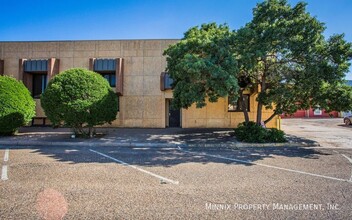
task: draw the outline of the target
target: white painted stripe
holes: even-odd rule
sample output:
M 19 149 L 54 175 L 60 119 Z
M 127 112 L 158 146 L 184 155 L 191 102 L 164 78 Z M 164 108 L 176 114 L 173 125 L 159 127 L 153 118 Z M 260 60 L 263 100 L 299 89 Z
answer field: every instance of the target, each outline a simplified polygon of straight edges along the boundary
M 7 162 L 9 159 L 9 149 L 6 149 L 5 151 L 4 158 L 4 162 Z
M 346 150 L 352 150 L 352 147 L 326 147 L 320 146 L 318 147 L 301 147 L 299 148 L 306 149 L 331 149 Z
M 346 154 L 340 154 L 347 159 L 350 163 L 352 163 L 352 159 L 345 155 Z
M 340 154 L 344 157 L 352 164 L 352 159 L 345 155 L 346 154 Z M 351 183 L 352 181 L 352 173 L 351 171 L 351 176 L 349 180 Z
M 161 176 L 153 173 L 149 171 L 145 170 L 133 165 L 131 165 L 125 162 L 115 158 L 102 153 L 91 149 L 89 149 L 90 151 L 105 157 L 110 159 L 114 161 L 124 165 L 132 168 L 142 172 L 150 175 L 166 182 L 167 182 L 178 185 L 180 183 L 177 181 L 172 180 Z
M 261 166 L 270 168 L 282 170 L 296 173 L 313 176 L 327 179 L 340 181 L 347 182 L 351 182 L 351 180 L 342 179 L 333 177 L 327 176 L 311 173 L 306 172 L 302 171 L 284 168 L 275 166 L 269 165 L 253 162 L 249 160 L 242 160 L 215 155 L 203 153 L 197 153 L 190 151 L 184 150 L 178 146 L 179 150 L 190 153 L 199 155 L 212 157 L 222 159 L 228 160 L 236 162 L 248 164 Z
M 7 165 L 3 165 L 2 168 L 1 180 L 8 180 L 7 171 Z

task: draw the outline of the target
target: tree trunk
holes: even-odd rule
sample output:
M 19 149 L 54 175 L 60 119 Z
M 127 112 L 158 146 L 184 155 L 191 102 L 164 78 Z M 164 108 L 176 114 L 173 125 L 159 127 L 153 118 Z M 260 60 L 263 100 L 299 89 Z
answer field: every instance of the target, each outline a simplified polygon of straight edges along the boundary
M 263 104 L 259 101 L 258 100 L 257 111 L 257 118 L 256 123 L 259 125 L 261 125 L 262 117 L 262 110 Z M 260 93 L 265 92 L 265 77 L 263 76 L 261 84 L 261 88 L 259 93 L 257 94 L 260 95 Z
M 258 103 L 257 112 L 257 116 L 256 123 L 259 125 L 261 125 L 262 115 L 262 105 L 259 101 Z
M 93 136 L 93 128 L 91 127 L 89 127 L 89 137 L 92 138 Z
M 240 95 L 239 99 L 240 103 L 238 104 L 240 104 L 244 115 L 245 121 L 247 123 L 249 122 L 249 118 L 248 111 L 245 104 L 243 96 L 243 91 L 244 90 L 240 89 L 239 94 Z
M 267 68 L 266 58 L 263 59 L 264 64 L 264 68 L 262 77 L 261 84 L 260 92 L 258 92 L 258 97 L 261 93 L 265 92 L 266 88 L 266 78 Z M 256 123 L 259 125 L 261 125 L 262 119 L 262 110 L 263 104 L 259 101 L 258 100 L 257 111 L 257 119 Z

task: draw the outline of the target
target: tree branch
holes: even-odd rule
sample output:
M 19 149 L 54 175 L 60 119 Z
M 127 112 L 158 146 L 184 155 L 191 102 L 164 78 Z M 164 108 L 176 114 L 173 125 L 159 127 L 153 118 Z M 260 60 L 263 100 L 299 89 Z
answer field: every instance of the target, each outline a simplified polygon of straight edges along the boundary
M 266 124 L 274 118 L 277 114 L 274 112 L 269 118 L 264 121 L 264 124 Z

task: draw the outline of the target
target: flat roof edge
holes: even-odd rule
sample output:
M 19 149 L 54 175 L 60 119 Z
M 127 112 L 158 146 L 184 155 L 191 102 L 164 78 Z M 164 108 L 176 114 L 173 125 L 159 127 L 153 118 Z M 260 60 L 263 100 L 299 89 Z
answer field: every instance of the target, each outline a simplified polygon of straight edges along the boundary
M 32 40 L 25 41 L 27 40 L 21 41 L 16 41 L 18 40 L 12 41 L 1 41 L 0 39 L 0 43 L 22 43 L 39 42 L 37 43 L 44 42 L 70 42 L 85 41 L 89 42 L 90 41 L 159 41 L 178 40 L 182 40 L 180 39 L 97 39 L 95 40 L 41 40 L 35 41 L 37 40 L 30 41 Z

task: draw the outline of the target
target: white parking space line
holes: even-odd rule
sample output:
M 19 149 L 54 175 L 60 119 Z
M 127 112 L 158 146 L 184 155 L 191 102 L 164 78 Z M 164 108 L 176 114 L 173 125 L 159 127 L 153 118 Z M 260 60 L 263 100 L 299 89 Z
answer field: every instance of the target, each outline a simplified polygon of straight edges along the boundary
M 344 157 L 352 164 L 352 159 L 345 155 L 346 154 L 340 154 Z
M 352 184 L 351 178 L 350 180 L 332 177 L 318 174 L 310 173 L 302 171 L 284 168 L 270 165 L 258 163 L 248 160 L 242 160 L 226 157 L 221 156 L 219 155 L 215 155 L 204 153 L 198 153 L 190 151 L 185 150 L 179 147 L 178 148 L 178 149 L 185 152 L 199 155 L 204 156 L 212 157 L 222 159 L 228 160 L 236 162 L 248 164 L 252 165 L 256 165 L 270 168 L 287 171 L 302 174 L 317 177 L 333 180 L 345 182 L 351 182 Z
M 3 165 L 2 168 L 1 180 L 5 180 L 3 181 L 8 180 L 7 171 L 7 165 Z
M 1 180 L 8 180 L 8 176 L 7 171 L 8 173 L 7 165 L 3 164 L 2 168 L 1 172 L 2 170 L 1 176 Z M 4 158 L 4 162 L 7 163 L 9 159 L 9 150 L 8 147 L 5 151 Z
M 176 185 L 180 183 L 177 181 L 172 180 L 161 176 L 146 170 L 145 170 L 133 165 L 131 165 L 125 162 L 110 156 L 100 152 L 90 149 L 89 149 L 90 151 L 100 155 L 104 157 L 108 158 L 123 165 L 130 167 L 139 171 L 150 175 L 159 179 L 160 180 L 171 183 Z
M 7 162 L 9 159 L 9 149 L 6 149 L 5 152 L 4 158 L 4 162 Z
M 344 154 L 339 154 L 341 153 L 335 150 L 332 151 L 344 157 L 352 164 L 352 159 L 347 156 Z M 351 176 L 349 180 L 351 183 L 352 181 L 352 173 L 351 171 Z
M 346 154 L 340 154 L 344 157 L 352 164 L 352 159 L 345 155 Z M 351 176 L 349 180 L 351 183 L 352 181 L 352 173 L 351 171 Z

